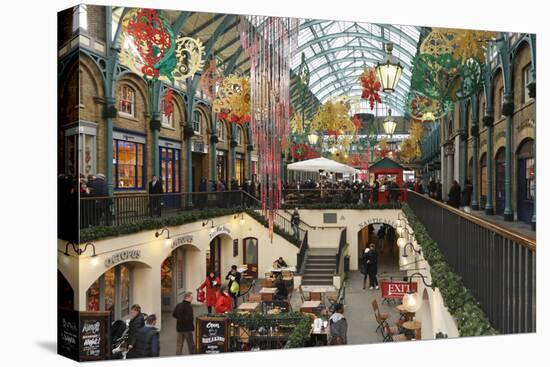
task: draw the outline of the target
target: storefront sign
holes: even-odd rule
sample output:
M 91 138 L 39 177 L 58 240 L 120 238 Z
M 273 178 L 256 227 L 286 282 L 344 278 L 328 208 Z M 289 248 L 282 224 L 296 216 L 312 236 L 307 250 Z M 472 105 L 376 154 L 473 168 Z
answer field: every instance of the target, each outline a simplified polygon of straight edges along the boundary
M 208 145 L 204 144 L 204 142 L 196 141 L 192 143 L 192 152 L 208 154 Z
M 96 360 L 104 360 L 110 358 L 110 348 L 107 337 L 110 333 L 110 312 L 106 311 L 107 312 L 80 312 L 80 332 L 79 353 L 81 361 Z
M 209 238 L 211 240 L 217 236 L 221 234 L 229 234 L 232 232 L 231 231 L 226 225 L 222 225 L 210 229 Z
M 78 311 L 59 309 L 58 312 L 58 344 L 57 342 L 58 353 L 66 357 L 74 360 L 78 360 L 78 338 L 79 340 L 78 331 Z
M 224 317 L 199 317 L 197 320 L 196 334 L 198 349 L 198 353 L 203 354 L 216 354 L 226 352 L 228 352 L 228 319 Z
M 359 228 L 363 228 L 371 224 L 378 224 L 380 223 L 389 225 L 395 227 L 395 221 L 387 218 L 371 218 L 366 221 L 359 223 Z
M 415 282 L 395 281 L 381 280 L 380 283 L 381 294 L 382 298 L 391 298 L 402 299 L 405 294 L 409 292 L 417 292 L 417 283 Z
M 159 146 L 162 147 L 170 148 L 181 149 L 181 143 L 167 140 L 161 139 L 159 139 Z
M 144 144 L 146 143 L 146 137 L 142 135 L 138 135 L 120 131 L 113 131 L 113 139 L 118 140 L 129 141 Z
M 183 235 L 174 238 L 171 246 L 172 248 L 173 249 L 181 245 L 188 244 L 192 244 L 193 242 L 193 236 L 191 235 Z
M 141 255 L 141 250 L 126 250 L 114 254 L 105 260 L 105 265 L 106 267 L 110 267 L 124 261 L 140 259 Z

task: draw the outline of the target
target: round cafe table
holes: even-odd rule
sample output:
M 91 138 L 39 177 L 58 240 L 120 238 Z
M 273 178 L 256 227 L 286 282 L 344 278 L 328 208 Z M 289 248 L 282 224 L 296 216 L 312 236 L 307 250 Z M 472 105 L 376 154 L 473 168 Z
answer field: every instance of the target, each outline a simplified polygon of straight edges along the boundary
M 402 324 L 403 328 L 411 331 L 414 332 L 415 338 L 417 340 L 421 340 L 421 322 L 419 321 L 407 321 Z

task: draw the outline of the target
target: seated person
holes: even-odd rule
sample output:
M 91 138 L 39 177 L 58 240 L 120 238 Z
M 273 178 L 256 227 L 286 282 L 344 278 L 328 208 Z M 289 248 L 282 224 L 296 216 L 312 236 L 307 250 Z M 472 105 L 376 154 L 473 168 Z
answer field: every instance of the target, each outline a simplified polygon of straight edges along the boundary
M 275 263 L 277 267 L 277 268 L 281 268 L 288 267 L 287 263 L 284 261 L 282 257 L 279 257 L 275 262 Z
M 281 277 L 279 277 L 275 284 L 276 289 L 277 287 L 277 291 L 273 297 L 277 300 L 287 300 L 288 298 L 288 290 L 286 287 L 285 283 Z

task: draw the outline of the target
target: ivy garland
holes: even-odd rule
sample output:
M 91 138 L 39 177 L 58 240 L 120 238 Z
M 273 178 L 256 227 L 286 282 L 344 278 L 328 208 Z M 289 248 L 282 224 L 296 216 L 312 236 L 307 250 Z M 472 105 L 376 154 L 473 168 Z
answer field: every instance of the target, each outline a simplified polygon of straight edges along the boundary
M 402 209 L 408 220 L 408 222 L 414 231 L 416 238 L 422 249 L 424 257 L 430 265 L 433 284 L 438 287 L 441 293 L 445 304 L 452 316 L 456 319 L 461 337 L 462 336 L 497 335 L 498 331 L 492 327 L 486 315 L 480 307 L 478 302 L 462 282 L 462 277 L 455 273 L 452 269 L 441 252 L 437 243 L 432 240 L 426 229 L 407 204 L 404 204 Z

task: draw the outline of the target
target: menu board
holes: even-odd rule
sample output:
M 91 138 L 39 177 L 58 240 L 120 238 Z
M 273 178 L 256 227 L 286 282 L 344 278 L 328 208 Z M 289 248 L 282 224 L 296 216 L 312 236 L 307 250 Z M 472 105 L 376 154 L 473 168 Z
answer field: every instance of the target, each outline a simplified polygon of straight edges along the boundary
M 224 317 L 205 317 L 198 317 L 197 320 L 196 334 L 198 350 L 198 354 L 214 354 L 228 352 L 229 338 L 228 331 L 228 319 Z
M 57 349 L 59 354 L 66 357 L 74 360 L 78 360 L 78 311 L 65 309 L 58 309 L 58 338 Z
M 110 358 L 110 312 L 81 312 L 79 325 L 80 337 L 79 350 L 80 360 L 84 361 L 91 360 L 102 360 Z

